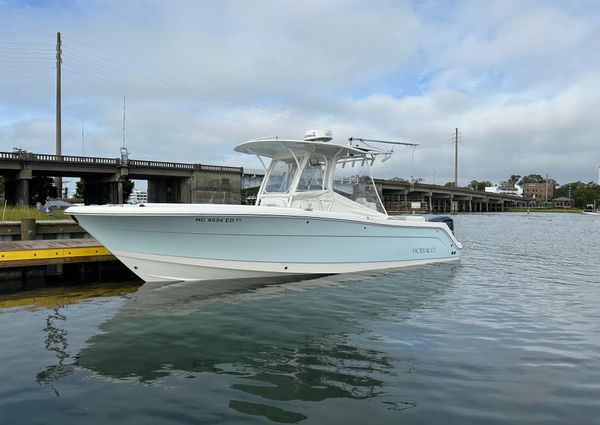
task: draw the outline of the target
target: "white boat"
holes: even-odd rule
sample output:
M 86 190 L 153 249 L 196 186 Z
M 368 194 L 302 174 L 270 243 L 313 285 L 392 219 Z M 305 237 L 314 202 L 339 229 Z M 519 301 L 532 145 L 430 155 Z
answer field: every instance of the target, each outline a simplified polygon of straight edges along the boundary
M 582 214 L 589 215 L 600 215 L 600 211 L 597 209 L 596 209 L 594 204 L 587 204 L 585 208 L 582 212 Z
M 371 167 L 377 157 L 388 158 L 391 152 L 370 147 L 346 146 L 330 143 L 331 131 L 312 131 L 302 140 L 288 140 L 275 137 L 250 141 L 237 146 L 235 151 L 257 155 L 264 166 L 263 157 L 271 159 L 257 197 L 257 205 L 161 204 L 87 206 L 72 207 L 66 211 L 138 276 L 148 282 L 256 278 L 345 273 L 458 261 L 462 247 L 454 234 L 450 217 L 438 217 L 428 221 L 422 216 L 388 216 L 373 181 Z

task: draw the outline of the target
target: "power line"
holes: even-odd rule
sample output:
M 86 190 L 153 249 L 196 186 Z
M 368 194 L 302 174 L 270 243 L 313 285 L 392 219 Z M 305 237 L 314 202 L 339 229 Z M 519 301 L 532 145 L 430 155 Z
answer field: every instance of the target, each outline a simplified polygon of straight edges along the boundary
M 483 158 L 492 163 L 498 167 L 508 171 L 514 174 L 519 167 L 514 166 L 514 165 L 509 163 L 494 156 L 488 154 L 470 146 L 465 144 L 464 142 L 459 142 L 462 147 L 471 152 Z
M 63 45 L 63 63 L 62 78 L 88 88 L 93 87 L 117 93 L 127 92 L 129 97 L 156 103 L 158 98 L 174 101 L 170 106 L 184 109 L 197 113 L 199 107 L 206 111 L 224 111 L 223 118 L 239 122 L 243 117 L 257 119 L 268 122 L 285 122 L 289 124 L 316 126 L 324 125 L 329 127 L 334 121 L 348 122 L 344 115 L 325 111 L 312 110 L 313 116 L 306 118 L 297 114 L 297 107 L 278 107 L 230 93 L 225 90 L 213 88 L 209 80 L 205 80 L 201 85 L 196 82 L 202 79 L 201 75 L 187 73 L 164 64 L 159 65 L 138 59 L 127 58 L 121 59 L 98 54 L 99 48 L 86 43 L 68 39 Z M 29 64 L 31 69 L 44 69 L 40 66 L 53 59 L 43 56 L 51 51 L 53 44 L 39 43 L 29 41 L 21 41 L 0 42 L 0 48 L 10 48 L 11 65 L 23 65 L 23 70 Z M 169 76 L 152 70 L 174 70 Z M 28 50 L 26 54 L 18 53 L 19 45 Z M 347 132 L 355 125 L 351 123 L 345 125 Z M 371 123 L 369 127 L 389 131 Z M 50 35 L 37 35 L 48 39 Z M 186 80 L 193 77 L 194 83 Z
M 19 76 L 14 76 L 6 77 L 0 76 L 0 79 L 8 80 L 19 79 L 35 79 L 50 78 L 54 78 L 55 76 L 56 75 L 36 76 L 27 76 L 17 75 Z

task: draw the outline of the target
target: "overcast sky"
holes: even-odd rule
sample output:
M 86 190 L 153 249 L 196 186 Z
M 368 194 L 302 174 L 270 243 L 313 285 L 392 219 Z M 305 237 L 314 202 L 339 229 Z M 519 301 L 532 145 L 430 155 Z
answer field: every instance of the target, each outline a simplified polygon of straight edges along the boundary
M 560 183 L 597 180 L 600 151 L 600 1 L 399 1 L 284 1 L 155 1 L 0 0 L 0 152 L 17 147 L 40 153 L 54 153 L 55 33 L 61 31 L 63 42 L 63 154 L 117 157 L 123 136 L 123 96 L 126 96 L 126 144 L 132 158 L 259 167 L 256 159 L 232 152 L 235 145 L 251 138 L 270 135 L 301 139 L 308 128 L 331 128 L 337 143 L 345 143 L 349 136 L 408 141 L 421 144 L 414 152 L 408 148 L 396 149 L 396 156 L 375 170 L 379 177 L 419 178 L 440 184 L 454 179 L 452 133 L 459 127 L 459 183 L 464 186 L 473 179 L 497 182 L 513 174 L 548 174 Z

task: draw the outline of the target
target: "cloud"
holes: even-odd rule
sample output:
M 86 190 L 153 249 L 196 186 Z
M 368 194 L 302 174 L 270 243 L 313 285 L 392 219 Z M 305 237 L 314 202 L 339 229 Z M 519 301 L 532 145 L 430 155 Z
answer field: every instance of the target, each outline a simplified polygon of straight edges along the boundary
M 50 8 L 42 2 L 5 2 L 0 6 L 3 41 L 0 45 L 0 151 L 17 146 L 40 152 L 54 151 L 54 41 L 56 30 L 63 34 L 63 136 L 65 153 L 81 154 L 81 120 L 85 128 L 85 152 L 92 155 L 116 156 L 122 140 L 122 96 L 127 96 L 126 144 L 135 158 L 258 166 L 256 160 L 232 153 L 233 146 L 249 138 L 273 134 L 300 138 L 308 128 L 331 127 L 342 143 L 350 135 L 409 140 L 422 144 L 415 153 L 403 151 L 380 169 L 384 176 L 436 178 L 437 182 L 453 179 L 453 151 L 450 134 L 457 126 L 461 130 L 460 159 L 461 184 L 473 179 L 499 181 L 511 174 L 548 173 L 561 182 L 591 179 L 600 160 L 596 141 L 600 129 L 595 115 L 600 69 L 596 46 L 600 44 L 599 8 L 593 1 L 572 3 L 527 1 L 479 2 L 318 1 L 287 3 L 266 0 L 213 2 L 111 1 L 60 2 Z

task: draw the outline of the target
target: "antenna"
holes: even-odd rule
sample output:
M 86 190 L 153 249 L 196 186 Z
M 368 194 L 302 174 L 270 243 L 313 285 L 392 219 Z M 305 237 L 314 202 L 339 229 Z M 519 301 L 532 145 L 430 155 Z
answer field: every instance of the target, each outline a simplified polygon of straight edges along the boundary
M 86 155 L 85 154 L 84 136 L 84 118 L 82 115 L 81 124 L 81 134 L 82 152 L 82 156 Z
M 392 141 L 372 139 L 361 138 L 355 137 L 350 137 L 348 140 L 348 145 L 364 151 L 372 155 L 384 155 L 382 162 L 384 162 L 390 159 L 393 152 L 393 146 L 390 150 L 385 150 L 373 147 L 368 143 L 376 143 L 396 145 L 400 145 L 412 147 L 412 162 L 414 162 L 414 149 L 419 146 L 418 144 L 403 142 Z M 360 142 L 367 147 L 365 148 L 356 143 L 353 144 L 354 140 Z M 411 172 L 413 166 L 411 162 Z
M 121 165 L 124 166 L 128 166 L 128 152 L 126 147 L 125 146 L 125 137 L 126 109 L 126 98 L 124 95 L 123 100 L 123 125 L 122 142 L 122 146 L 120 150 L 121 152 Z
M 123 100 L 123 121 L 122 140 L 122 148 L 125 148 L 125 133 L 126 113 L 126 98 L 124 95 Z
M 351 137 L 348 139 L 351 146 L 352 142 L 356 140 L 364 143 L 368 142 L 377 143 L 387 144 L 400 145 L 416 147 L 420 145 L 417 144 L 405 142 L 388 141 L 372 139 L 359 138 L 355 137 Z

